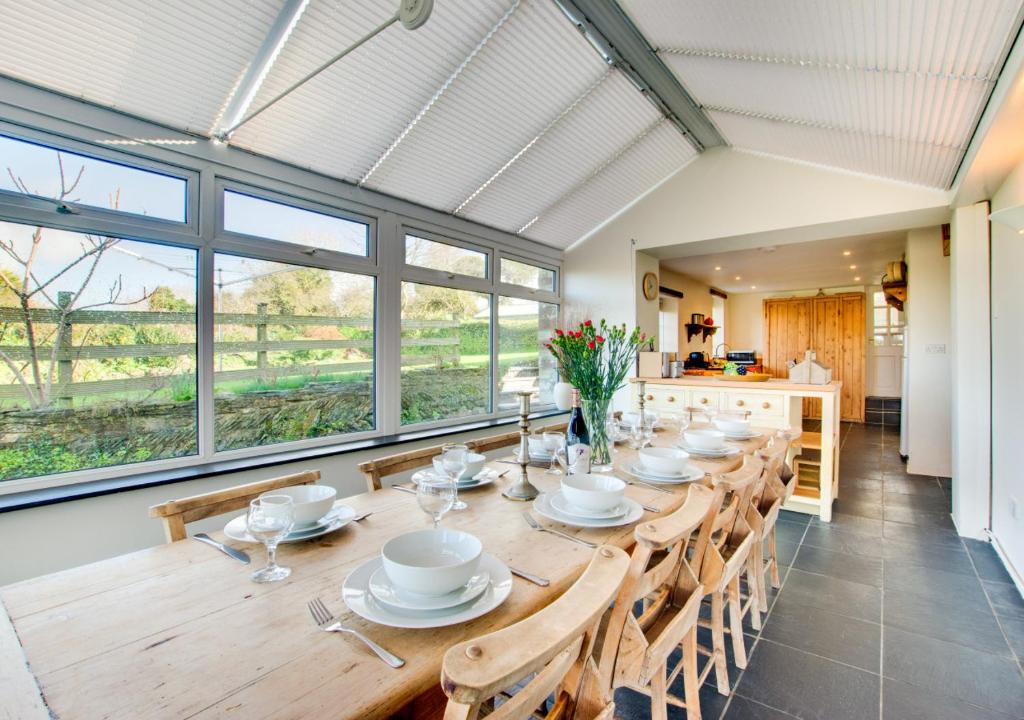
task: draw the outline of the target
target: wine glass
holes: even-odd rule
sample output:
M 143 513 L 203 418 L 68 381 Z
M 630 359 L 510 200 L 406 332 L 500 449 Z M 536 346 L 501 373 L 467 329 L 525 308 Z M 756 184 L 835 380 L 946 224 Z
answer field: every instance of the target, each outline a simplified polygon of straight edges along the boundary
M 714 420 L 718 413 L 717 409 L 711 406 L 705 406 L 703 412 L 707 419 L 709 425 L 713 426 Z
M 469 450 L 466 445 L 449 444 L 443 446 L 441 458 L 442 467 L 449 476 L 454 487 L 454 495 L 451 509 L 456 510 L 466 509 L 468 505 L 458 497 L 458 483 L 466 470 Z
M 614 415 L 614 412 L 609 412 L 606 420 L 605 429 L 608 440 L 611 453 L 618 453 L 618 451 L 615 447 L 615 443 L 621 439 L 620 434 L 619 424 Z
M 557 451 L 565 446 L 565 436 L 562 432 L 546 431 L 542 435 L 542 443 L 544 448 L 550 453 L 552 457 L 550 465 L 545 474 L 554 475 L 561 475 L 562 471 L 558 468 L 558 464 L 556 456 Z
M 420 479 L 417 485 L 417 501 L 422 510 L 432 517 L 434 529 L 438 528 L 442 516 L 452 508 L 456 497 L 457 489 L 457 484 L 447 477 L 425 473 L 426 476 Z
M 266 567 L 253 573 L 250 579 L 259 583 L 275 582 L 286 578 L 292 573 L 290 568 L 276 565 L 276 551 L 278 543 L 290 532 L 294 524 L 294 505 L 291 497 L 283 495 L 267 495 L 251 500 L 246 519 L 248 533 L 266 546 L 268 561 Z

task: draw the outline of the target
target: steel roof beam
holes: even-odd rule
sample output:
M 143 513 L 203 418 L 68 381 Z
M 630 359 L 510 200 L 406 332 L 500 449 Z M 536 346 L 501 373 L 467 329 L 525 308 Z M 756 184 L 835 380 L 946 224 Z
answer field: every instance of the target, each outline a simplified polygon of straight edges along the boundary
M 618 67 L 677 129 L 682 132 L 698 151 L 727 143 L 713 123 L 668 67 L 664 63 L 630 19 L 614 0 L 554 0 L 563 12 L 609 64 Z

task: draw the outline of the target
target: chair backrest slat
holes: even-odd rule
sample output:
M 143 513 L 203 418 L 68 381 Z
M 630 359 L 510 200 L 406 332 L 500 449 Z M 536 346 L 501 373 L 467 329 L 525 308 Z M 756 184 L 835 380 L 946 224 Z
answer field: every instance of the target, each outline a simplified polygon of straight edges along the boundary
M 264 480 L 170 501 L 150 507 L 149 515 L 163 519 L 167 541 L 173 542 L 187 538 L 185 524 L 198 520 L 222 514 L 247 507 L 252 500 L 264 493 L 281 488 L 307 484 L 315 484 L 320 478 L 320 471 L 307 471 Z

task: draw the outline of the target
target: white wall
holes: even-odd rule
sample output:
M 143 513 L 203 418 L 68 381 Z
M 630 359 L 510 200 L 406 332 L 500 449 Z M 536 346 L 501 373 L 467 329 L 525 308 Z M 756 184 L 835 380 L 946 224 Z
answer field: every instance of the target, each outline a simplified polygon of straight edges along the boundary
M 909 366 L 908 396 L 909 450 L 908 471 L 915 474 L 947 477 L 951 475 L 951 381 L 950 349 L 951 341 L 950 314 L 950 260 L 942 255 L 941 230 L 937 227 L 909 231 L 907 240 L 908 296 L 906 307 Z
M 242 471 L 204 479 L 124 492 L 0 514 L 0 544 L 3 560 L 0 564 L 0 586 L 20 580 L 108 558 L 164 543 L 161 521 L 148 517 L 148 506 L 173 499 L 305 470 L 318 469 L 322 474 L 322 483 L 338 488 L 339 498 L 365 492 L 365 482 L 356 467 L 359 463 L 398 452 L 439 443 L 440 439 L 435 438 L 417 442 L 249 471 Z M 443 442 L 455 442 L 509 431 L 509 425 L 444 437 Z M 190 524 L 189 529 L 198 531 L 220 529 L 231 515 Z M 409 496 L 408 506 L 394 511 L 419 513 L 415 499 Z M 546 425 L 562 421 L 565 416 L 545 418 L 535 422 Z M 405 480 L 400 474 L 394 481 Z
M 953 428 L 952 459 L 953 519 L 961 535 L 982 539 L 989 522 L 991 443 L 990 366 L 985 353 L 991 344 L 989 321 L 989 239 L 988 202 L 982 202 L 954 210 L 951 226 L 951 252 L 952 412 Z
M 1024 266 L 1024 238 L 1012 229 L 997 223 L 991 223 L 991 294 L 992 386 L 991 401 L 992 463 L 991 532 L 1004 557 L 1015 571 L 1019 583 L 1024 574 L 1024 474 L 1022 470 L 1021 455 L 1024 444 L 1024 424 L 1021 420 L 1021 411 L 1024 406 L 1024 384 L 1021 380 L 1021 359 L 1024 355 L 1024 285 L 1021 281 L 1021 271 Z M 992 198 L 991 206 L 993 211 L 1024 204 L 1024 164 L 1020 164 Z M 1014 503 L 1017 508 L 1015 517 L 1013 510 Z
M 713 297 L 710 293 L 710 286 L 682 274 L 664 268 L 660 270 L 661 285 L 682 292 L 684 296 L 679 302 L 678 334 L 679 338 L 678 352 L 684 357 L 691 351 L 705 351 L 711 354 L 715 346 L 724 341 L 718 334 L 709 338 L 707 342 L 702 342 L 702 335 L 696 335 L 688 342 L 685 325 L 690 322 L 692 314 L 700 313 L 717 321 L 721 320 L 713 317 Z

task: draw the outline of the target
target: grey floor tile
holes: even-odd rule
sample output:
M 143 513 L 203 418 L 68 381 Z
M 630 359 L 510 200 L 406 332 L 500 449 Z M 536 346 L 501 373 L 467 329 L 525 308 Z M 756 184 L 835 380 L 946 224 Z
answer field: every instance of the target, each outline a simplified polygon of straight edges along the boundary
M 933 479 L 918 479 L 912 476 L 908 476 L 892 475 L 891 474 L 883 476 L 883 486 L 886 493 L 920 494 L 934 496 L 942 493 L 941 487 Z
M 807 533 L 804 537 L 803 545 L 818 547 L 828 550 L 866 557 L 882 557 L 882 543 L 876 538 L 870 538 L 854 533 L 843 531 L 826 524 L 814 524 L 808 528 Z
M 773 606 L 769 620 L 761 634 L 764 638 L 875 673 L 880 673 L 881 626 L 872 623 L 782 599 Z
M 882 560 L 832 551 L 804 544 L 791 565 L 803 571 L 817 573 L 877 587 L 882 587 Z
M 886 505 L 884 509 L 884 517 L 885 521 L 899 522 L 922 527 L 944 529 L 953 531 L 955 527 L 948 511 L 943 510 L 937 512 L 914 508 L 893 506 Z
M 995 616 L 988 607 L 971 610 L 965 609 L 954 603 L 946 603 L 942 597 L 928 597 L 911 593 L 886 593 L 883 605 L 883 625 L 954 643 L 1009 658 L 1013 657 Z
M 787 522 L 805 526 L 811 521 L 811 515 L 804 513 L 796 512 L 785 510 L 781 510 L 778 517 L 779 522 Z
M 989 608 L 981 585 L 977 578 L 916 565 L 903 560 L 884 560 L 884 588 L 887 598 L 905 593 L 920 595 L 927 599 L 938 598 L 951 605 L 963 609 L 981 611 Z
M 817 718 L 833 720 L 877 720 L 879 713 L 878 701 L 880 688 L 879 676 L 762 639 L 757 645 L 750 664 L 744 673 L 736 690 L 738 695 L 801 718 Z
M 725 720 L 792 720 L 794 716 L 747 699 L 740 696 L 734 695 L 724 716 Z
M 1024 706 L 1024 679 L 1015 661 L 887 626 L 883 630 L 883 676 L 921 687 L 928 691 L 948 695 L 964 702 L 989 708 L 1006 713 L 1018 713 Z
M 839 530 L 858 534 L 870 537 L 881 537 L 883 533 L 883 522 L 877 519 L 833 512 L 831 523 L 825 523 L 816 517 L 812 521 L 812 525 L 827 525 Z
M 907 542 L 913 542 L 926 543 L 938 547 L 951 547 L 963 549 L 960 538 L 954 530 L 924 527 L 897 522 L 883 522 L 883 534 L 884 538 Z
M 779 601 L 786 600 L 859 619 L 878 623 L 881 619 L 881 591 L 875 587 L 791 568 L 779 596 Z
M 1024 661 L 1024 617 L 1001 616 L 997 619 L 1011 649 L 1019 661 Z
M 883 682 L 883 709 L 882 720 L 1011 720 L 1014 716 L 1001 713 L 991 709 L 967 704 L 947 696 L 919 687 L 887 678 Z
M 807 529 L 807 526 L 790 523 L 780 523 L 776 523 L 776 532 L 777 542 L 781 543 L 784 542 L 796 544 L 800 543 Z
M 963 541 L 973 561 L 978 574 L 983 580 L 1011 583 L 1012 579 L 1006 569 L 991 543 L 964 537 Z
M 1015 615 L 1020 614 L 1024 617 L 1024 601 L 1014 584 L 988 581 L 983 580 L 982 585 L 989 599 L 999 615 Z
M 923 493 L 900 493 L 888 491 L 883 492 L 882 499 L 886 507 L 901 507 L 924 510 L 934 512 L 951 512 L 950 502 L 938 486 L 934 486 L 934 492 Z
M 883 519 L 883 506 L 879 499 L 861 499 L 854 493 L 846 493 L 838 500 L 834 502 L 833 509 L 836 512 L 880 520 Z
M 972 576 L 976 576 L 974 567 L 966 551 L 954 546 L 936 546 L 930 543 L 906 542 L 884 538 L 882 544 L 882 557 L 891 560 L 903 560 L 910 563 L 939 570 Z
M 788 566 L 792 564 L 793 559 L 796 554 L 798 547 L 800 547 L 799 543 L 793 542 L 786 542 L 781 540 L 777 540 L 777 547 L 778 559 L 780 566 Z M 768 557 L 767 542 L 765 542 L 764 558 L 767 562 Z

